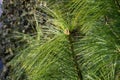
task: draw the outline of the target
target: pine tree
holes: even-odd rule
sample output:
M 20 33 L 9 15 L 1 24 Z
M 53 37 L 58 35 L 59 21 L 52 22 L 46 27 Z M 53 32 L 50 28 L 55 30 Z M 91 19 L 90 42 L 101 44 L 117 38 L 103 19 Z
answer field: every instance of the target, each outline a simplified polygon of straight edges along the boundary
M 36 21 L 35 23 L 37 32 L 36 34 L 31 36 L 27 35 L 27 38 L 28 44 L 26 44 L 26 47 L 19 49 L 20 50 L 15 52 L 19 53 L 14 57 L 10 63 L 13 69 L 8 79 L 19 80 L 73 80 L 119 80 L 120 76 L 120 44 L 119 40 L 120 36 L 119 35 L 120 31 L 119 24 L 120 20 L 119 19 L 120 10 L 119 5 L 119 1 L 117 0 L 103 0 L 105 1 L 97 0 L 98 1 L 92 0 L 61 0 L 63 1 L 55 0 L 46 0 L 46 2 L 44 1 L 40 1 L 40 5 L 38 4 L 36 9 L 38 13 L 35 13 L 34 17 Z M 39 22 L 39 11 L 42 11 L 46 14 L 43 14 L 43 22 L 47 23 L 44 25 Z M 23 36 L 27 34 L 25 34 L 21 35 Z M 47 16 L 47 21 L 46 19 Z

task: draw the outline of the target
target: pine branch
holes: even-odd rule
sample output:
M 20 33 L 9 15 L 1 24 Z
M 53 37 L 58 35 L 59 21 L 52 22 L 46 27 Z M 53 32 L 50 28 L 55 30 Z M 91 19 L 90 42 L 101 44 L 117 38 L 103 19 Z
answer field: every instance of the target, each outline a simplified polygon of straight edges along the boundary
M 74 39 L 73 34 L 70 34 L 68 38 L 68 39 L 70 43 L 70 49 L 71 51 L 74 64 L 78 77 L 78 80 L 83 80 L 83 77 L 81 71 L 79 67 L 79 65 L 77 61 L 77 56 L 75 54 L 73 43 L 74 43 Z

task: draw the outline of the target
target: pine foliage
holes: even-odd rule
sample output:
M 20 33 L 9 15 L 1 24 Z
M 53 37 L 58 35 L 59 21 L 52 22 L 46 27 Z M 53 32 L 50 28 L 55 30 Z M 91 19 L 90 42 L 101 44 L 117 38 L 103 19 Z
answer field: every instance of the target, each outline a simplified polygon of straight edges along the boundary
M 11 74 L 8 77 L 9 80 L 44 80 L 119 80 L 120 78 L 120 41 L 119 43 L 120 38 L 119 34 L 120 34 L 119 20 L 120 16 L 119 17 L 120 13 L 119 1 L 115 0 L 80 0 L 48 0 L 44 1 L 40 1 L 39 4 L 36 4 L 37 8 L 35 8 L 36 13 L 34 15 L 35 22 L 36 34 L 31 36 L 32 35 L 22 33 L 22 35 L 18 34 L 17 35 L 19 38 L 21 35 L 21 39 L 25 39 L 28 43 L 24 48 L 20 48 L 18 52 L 17 50 L 17 55 L 11 60 L 9 64 L 11 64 L 12 70 Z M 39 20 L 41 16 L 39 16 L 40 11 L 44 12 L 43 17 L 43 22 L 47 23 L 44 25 L 39 22 L 41 20 Z

